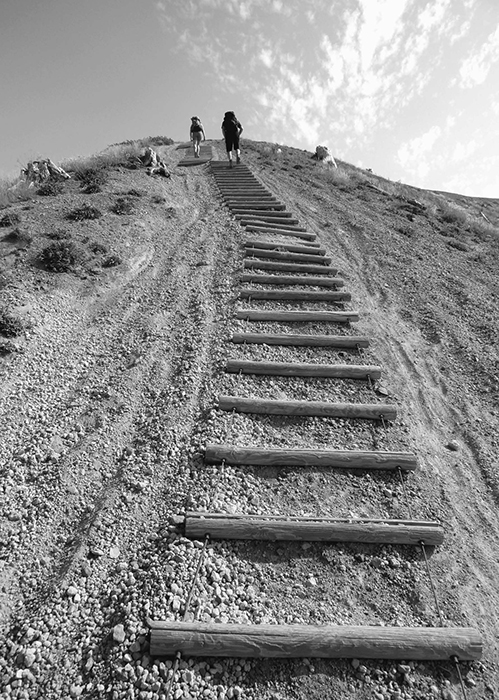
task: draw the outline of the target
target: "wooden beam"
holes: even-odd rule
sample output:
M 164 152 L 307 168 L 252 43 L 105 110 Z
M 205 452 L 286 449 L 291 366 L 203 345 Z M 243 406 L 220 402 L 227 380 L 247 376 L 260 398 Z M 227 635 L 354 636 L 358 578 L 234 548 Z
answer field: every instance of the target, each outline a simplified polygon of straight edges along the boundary
M 263 223 L 261 226 L 247 225 L 246 227 L 247 231 L 264 235 L 275 235 L 299 238 L 299 239 L 307 241 L 313 241 L 317 238 L 316 234 L 309 233 L 299 228 L 286 228 L 282 227 L 276 228 L 267 228 Z M 239 222 L 244 225 L 243 221 Z
M 249 239 L 243 242 L 243 246 L 247 248 L 270 250 L 278 249 L 296 253 L 313 254 L 313 255 L 324 256 L 326 252 L 326 248 L 319 247 L 320 244 L 310 243 L 299 245 L 291 243 L 286 243 L 278 241 L 265 241 Z
M 236 203 L 248 200 L 248 194 L 244 193 L 238 193 L 232 194 L 223 194 L 222 196 L 224 200 L 228 203 Z M 278 202 L 277 198 L 275 197 L 269 192 L 262 190 L 254 197 L 261 201 L 273 201 Z
M 240 291 L 239 298 L 244 299 L 249 298 L 259 300 L 289 300 L 315 302 L 319 302 L 342 303 L 347 301 L 351 301 L 351 293 L 343 291 L 308 291 L 276 290 L 244 289 Z
M 162 656 L 173 656 L 179 651 L 185 656 L 251 658 L 284 658 L 385 659 L 411 661 L 449 661 L 453 656 L 462 661 L 480 660 L 482 653 L 482 640 L 479 632 L 473 628 L 445 627 L 424 627 L 420 628 L 371 626 L 295 625 L 247 624 L 156 621 L 150 620 L 150 653 L 153 657 Z
M 325 265 L 307 265 L 303 263 L 285 263 L 277 261 L 266 261 L 246 258 L 243 262 L 245 269 L 256 269 L 289 272 L 293 272 L 319 274 L 335 276 L 339 271 L 335 268 L 328 267 Z
M 231 373 L 236 373 L 296 377 L 318 377 L 347 379 L 345 378 L 366 380 L 370 378 L 377 381 L 381 376 L 381 370 L 379 366 L 338 364 L 334 365 L 324 364 L 271 362 L 244 360 L 232 360 L 226 361 L 226 372 Z
M 248 231 L 267 232 L 278 232 L 283 235 L 282 231 L 288 230 L 292 233 L 300 232 L 301 233 L 307 233 L 307 229 L 297 224 L 289 225 L 289 222 L 272 222 L 259 224 L 254 222 L 253 220 L 247 220 L 241 219 L 240 223 L 246 227 Z M 308 233 L 310 235 L 317 239 L 316 234 Z
M 374 420 L 382 418 L 387 421 L 394 421 L 398 415 L 396 405 L 389 404 L 334 403 L 317 401 L 281 400 L 246 398 L 234 396 L 219 396 L 219 410 L 253 414 L 300 416 L 312 416 L 346 418 L 347 419 L 360 418 Z
M 230 342 L 239 343 L 248 343 L 273 345 L 296 346 L 356 348 L 357 346 L 364 347 L 368 347 L 369 343 L 369 339 L 364 336 L 346 336 L 299 334 L 276 334 L 254 333 L 234 333 Z
M 250 208 L 253 210 L 285 211 L 285 205 L 277 202 L 272 202 L 268 203 L 264 202 L 252 201 L 250 200 L 249 202 L 239 203 L 241 202 L 233 203 L 225 203 L 231 212 L 240 213 Z
M 185 533 L 188 538 L 203 539 L 208 533 L 211 539 L 246 540 L 345 542 L 389 544 L 418 545 L 422 542 L 429 546 L 437 546 L 443 543 L 443 527 L 437 522 L 433 522 L 413 524 L 409 521 L 403 522 L 357 520 L 333 519 L 316 521 L 291 517 L 286 520 L 261 516 L 257 518 L 247 518 L 243 515 L 234 517 L 210 517 L 211 513 L 188 513 L 185 520 Z
M 246 283 L 256 283 L 266 285 L 292 285 L 332 287 L 340 287 L 344 286 L 344 280 L 340 278 L 314 277 L 308 276 L 299 277 L 295 276 L 271 275 L 257 274 L 242 274 L 239 281 Z
M 359 317 L 356 312 L 344 311 L 263 311 L 251 309 L 236 311 L 236 318 L 243 320 L 254 321 L 269 321 L 292 322 L 326 322 L 345 323 L 358 321 Z
M 299 224 L 299 220 L 296 218 L 286 218 L 282 217 L 279 220 L 278 214 L 282 214 L 284 213 L 291 217 L 291 214 L 287 212 L 276 212 L 273 216 L 269 213 L 248 212 L 247 214 L 243 214 L 231 212 L 235 219 L 241 222 L 264 223 L 274 223 L 279 221 L 284 224 L 284 227 L 288 228 L 292 225 Z
M 208 444 L 205 449 L 205 462 L 214 464 L 224 462 L 233 465 L 289 467 L 324 467 L 342 469 L 365 470 L 382 470 L 393 471 L 399 468 L 403 471 L 414 471 L 417 467 L 417 459 L 414 454 L 401 452 L 365 451 L 335 450 L 240 447 L 236 447 L 220 444 Z
M 299 262 L 316 264 L 321 265 L 330 265 L 332 261 L 331 257 L 322 256 L 318 256 L 311 254 L 302 254 L 286 252 L 282 252 L 277 250 L 270 250 L 254 248 L 245 248 L 245 255 L 248 257 L 255 257 L 293 262 Z
M 235 215 L 238 216 L 260 216 L 261 212 L 256 209 L 234 208 L 230 211 Z M 283 219 L 287 219 L 292 217 L 292 213 L 285 211 L 274 211 L 265 213 L 266 218 L 268 216 L 278 220 Z

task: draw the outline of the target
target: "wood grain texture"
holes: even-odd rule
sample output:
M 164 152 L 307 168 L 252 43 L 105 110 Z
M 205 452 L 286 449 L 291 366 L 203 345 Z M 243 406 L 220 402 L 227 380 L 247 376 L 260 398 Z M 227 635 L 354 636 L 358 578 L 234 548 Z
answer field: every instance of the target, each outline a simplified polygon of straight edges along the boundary
M 152 656 L 173 656 L 178 651 L 187 656 L 210 656 L 244 658 L 343 658 L 433 661 L 450 659 L 455 656 L 463 661 L 479 660 L 482 654 L 482 640 L 479 632 L 472 628 L 446 627 L 430 628 L 363 626 L 331 626 L 281 625 L 215 624 L 162 621 L 150 621 L 150 652 Z
M 225 203 L 231 212 L 235 212 L 240 213 L 240 212 L 248 209 L 256 210 L 285 211 L 285 205 L 277 202 L 276 203 L 270 202 L 272 203 L 253 201 L 242 204 L 243 203 Z
M 272 242 L 256 240 L 244 240 L 243 246 L 247 248 L 256 248 L 272 250 L 275 249 L 281 249 L 296 253 L 312 254 L 318 256 L 324 256 L 327 250 L 314 244 L 301 245 L 286 243 L 279 241 L 272 241 Z
M 221 395 L 219 399 L 219 409 L 227 411 L 235 410 L 242 413 L 276 415 L 334 417 L 352 419 L 356 418 L 371 419 L 379 419 L 383 418 L 388 421 L 396 420 L 397 408 L 392 404 L 372 404 L 334 403 L 315 401 L 256 399 Z
M 329 292 L 321 291 L 305 291 L 283 290 L 269 290 L 253 289 L 242 289 L 239 294 L 239 299 L 245 299 L 287 301 L 299 301 L 318 302 L 343 303 L 351 300 L 351 293 L 344 291 L 333 291 Z
M 246 310 L 240 310 L 235 313 L 236 318 L 251 321 L 270 321 L 293 322 L 330 322 L 341 323 L 354 322 L 360 320 L 357 312 L 343 311 L 271 311 L 248 309 Z
M 295 285 L 306 286 L 339 287 L 344 286 L 344 280 L 340 278 L 328 278 L 326 277 L 300 276 L 271 275 L 246 273 L 241 275 L 240 281 L 244 283 L 255 283 L 267 285 Z
M 253 259 L 245 259 L 243 264 L 246 269 L 255 269 L 270 270 L 288 272 L 293 272 L 328 275 L 333 276 L 337 275 L 338 270 L 335 268 L 317 265 L 308 265 L 300 263 L 285 263 L 278 261 L 268 261 Z
M 299 220 L 295 218 L 287 218 L 276 216 L 282 212 L 277 212 L 273 215 L 266 213 L 259 213 L 257 210 L 246 214 L 231 212 L 237 221 L 245 221 L 257 223 L 263 222 L 264 223 L 270 223 L 280 221 L 288 227 L 299 223 Z
M 271 232 L 279 231 L 280 235 L 284 235 L 281 231 L 287 230 L 291 233 L 304 233 L 308 236 L 313 236 L 313 239 L 317 238 L 316 234 L 308 232 L 306 228 L 296 225 L 288 226 L 288 222 L 282 223 L 274 223 L 272 222 L 261 224 L 256 223 L 253 221 L 241 219 L 240 223 L 246 227 L 248 231 Z
M 269 448 L 247 447 L 237 447 L 221 444 L 208 444 L 205 449 L 205 459 L 207 463 L 217 464 L 223 462 L 233 465 L 292 467 L 322 467 L 361 470 L 391 470 L 414 471 L 417 467 L 417 458 L 413 453 L 372 451 Z
M 226 364 L 226 372 L 235 373 L 284 376 L 336 378 L 346 378 L 367 380 L 368 376 L 375 381 L 381 377 L 381 370 L 379 366 L 338 364 L 334 365 L 326 364 L 294 363 L 239 360 L 228 360 Z
M 247 343 L 290 346 L 341 347 L 355 348 L 357 345 L 361 347 L 368 347 L 369 343 L 369 339 L 364 336 L 350 336 L 291 334 L 240 333 L 234 333 L 230 342 L 239 343 Z
M 442 526 L 435 522 L 424 524 L 404 524 L 387 521 L 383 523 L 362 521 L 353 522 L 335 521 L 314 521 L 295 518 L 288 520 L 274 520 L 262 518 L 247 518 L 243 516 L 227 518 L 211 518 L 208 513 L 203 516 L 192 514 L 185 519 L 185 535 L 193 539 L 203 539 L 208 533 L 211 539 L 244 540 L 345 542 L 376 544 L 398 544 L 418 546 L 423 542 L 429 546 L 437 546 L 443 543 L 444 534 Z

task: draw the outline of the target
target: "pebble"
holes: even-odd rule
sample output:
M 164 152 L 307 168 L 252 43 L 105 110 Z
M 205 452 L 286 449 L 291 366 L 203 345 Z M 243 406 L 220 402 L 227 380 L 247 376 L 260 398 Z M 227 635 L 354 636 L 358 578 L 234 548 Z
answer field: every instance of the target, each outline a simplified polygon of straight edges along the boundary
M 450 440 L 445 446 L 448 450 L 453 451 L 458 451 L 460 447 L 458 442 L 455 440 Z
M 126 636 L 123 624 L 119 623 L 121 624 L 116 624 L 113 629 L 113 640 L 120 644 L 124 642 L 126 637 Z

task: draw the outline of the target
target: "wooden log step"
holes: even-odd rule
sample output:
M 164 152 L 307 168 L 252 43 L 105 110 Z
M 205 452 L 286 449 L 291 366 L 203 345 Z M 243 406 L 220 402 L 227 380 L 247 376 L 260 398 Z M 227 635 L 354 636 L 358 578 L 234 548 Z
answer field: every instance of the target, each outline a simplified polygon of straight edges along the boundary
M 264 249 L 269 250 L 279 249 L 291 252 L 318 255 L 325 255 L 326 249 L 321 247 L 317 244 L 313 243 L 300 245 L 277 242 L 272 242 L 251 239 L 244 241 L 243 245 L 248 248 Z
M 208 444 L 205 449 L 205 462 L 213 464 L 224 462 L 231 465 L 290 467 L 325 467 L 342 469 L 365 470 L 384 470 L 391 471 L 400 469 L 404 471 L 413 471 L 417 469 L 417 459 L 414 454 L 402 452 L 302 449 L 243 447 L 234 447 L 222 444 Z
M 277 228 L 266 228 L 264 225 L 260 226 L 249 225 L 245 227 L 248 232 L 261 234 L 264 235 L 276 235 L 297 238 L 304 241 L 313 241 L 317 238 L 316 234 L 310 233 L 297 228 L 285 228 L 281 227 Z
M 218 517 L 210 517 L 211 513 L 187 513 L 185 520 L 185 533 L 188 538 L 203 539 L 208 533 L 211 539 L 244 540 L 297 541 L 343 542 L 415 545 L 419 545 L 423 542 L 430 547 L 442 544 L 444 532 L 442 526 L 437 522 L 418 523 L 414 524 L 409 521 L 392 523 L 390 520 L 380 521 L 334 519 L 315 521 L 307 519 L 294 518 L 286 520 L 261 516 L 257 518 L 248 518 L 244 516 Z
M 279 233 L 279 235 L 285 235 L 283 231 L 288 231 L 292 234 L 302 233 L 312 237 L 311 240 L 317 238 L 316 234 L 307 232 L 306 228 L 296 225 L 289 225 L 289 222 L 271 222 L 259 224 L 249 220 L 247 221 L 243 219 L 239 222 L 249 230 L 247 231 L 251 231 L 263 233 Z
M 226 372 L 231 373 L 236 373 L 296 377 L 312 377 L 361 379 L 366 381 L 369 376 L 372 380 L 381 378 L 381 370 L 379 366 L 338 364 L 334 365 L 328 364 L 293 363 L 240 360 L 228 360 L 226 364 Z
M 276 290 L 244 289 L 240 291 L 239 298 L 243 299 L 266 300 L 299 301 L 341 303 L 351 301 L 351 293 L 343 291 L 308 291 Z
M 242 274 L 240 278 L 241 282 L 264 284 L 265 285 L 289 285 L 312 286 L 335 287 L 340 287 L 344 286 L 344 280 L 340 278 L 314 277 L 310 276 L 265 275 L 263 274 Z
M 269 321 L 292 322 L 328 322 L 341 323 L 354 322 L 359 320 L 358 313 L 351 311 L 280 311 L 246 309 L 236 311 L 236 318 L 241 320 L 254 321 Z
M 249 216 L 253 215 L 260 216 L 261 212 L 256 209 L 235 208 L 230 210 L 232 214 L 239 216 Z M 269 213 L 265 213 L 265 217 L 269 216 L 275 219 L 287 219 L 292 217 L 291 212 L 283 211 L 270 211 Z
M 234 202 L 247 201 L 249 197 L 254 198 L 260 201 L 279 201 L 271 193 L 263 189 L 255 195 L 250 194 L 252 193 L 240 192 L 242 193 L 237 192 L 233 194 L 222 194 L 223 199 L 227 202 Z
M 299 224 L 299 220 L 295 218 L 286 218 L 282 217 L 279 219 L 279 214 L 285 214 L 290 217 L 292 216 L 287 212 L 277 212 L 273 215 L 269 213 L 262 214 L 257 212 L 249 212 L 246 214 L 238 214 L 231 212 L 237 221 L 246 221 L 256 223 L 275 223 L 276 221 L 280 221 L 285 224 L 283 228 L 289 228 L 295 224 Z
M 258 248 L 245 248 L 245 255 L 248 257 L 255 257 L 299 263 L 313 263 L 319 265 L 330 265 L 332 261 L 332 258 L 324 256 L 309 254 L 303 254 L 288 252 L 284 252 L 273 250 L 269 250 Z
M 231 396 L 219 396 L 219 410 L 253 414 L 297 416 L 310 416 L 331 417 L 351 419 L 367 419 L 374 420 L 383 418 L 387 421 L 394 421 L 397 416 L 397 407 L 392 404 L 371 404 L 333 403 L 316 401 L 282 400 L 260 399 Z
M 236 333 L 231 337 L 231 342 L 238 343 L 246 343 L 289 346 L 335 347 L 349 348 L 364 347 L 368 347 L 369 343 L 369 338 L 362 336 L 339 336 L 299 334 L 281 334 L 247 333 Z
M 461 661 L 480 660 L 482 653 L 482 640 L 479 632 L 474 628 L 458 627 L 423 627 L 419 628 L 403 627 L 363 626 L 245 624 L 156 621 L 149 620 L 150 632 L 150 653 L 152 657 L 175 656 L 179 651 L 183 656 L 250 658 L 293 658 L 368 659 L 416 661 L 448 661 L 455 656 Z
M 323 275 L 337 276 L 338 270 L 324 265 L 307 265 L 303 263 L 285 263 L 277 261 L 266 261 L 262 260 L 245 258 L 243 262 L 244 268 L 249 269 L 270 270 L 275 271 L 288 272 L 309 273 L 313 275 L 323 274 Z
M 231 212 L 242 213 L 249 210 L 253 211 L 257 210 L 268 211 L 266 210 L 275 211 L 285 211 L 285 205 L 281 203 L 277 202 L 264 202 L 252 201 L 248 201 L 250 202 L 226 203 Z

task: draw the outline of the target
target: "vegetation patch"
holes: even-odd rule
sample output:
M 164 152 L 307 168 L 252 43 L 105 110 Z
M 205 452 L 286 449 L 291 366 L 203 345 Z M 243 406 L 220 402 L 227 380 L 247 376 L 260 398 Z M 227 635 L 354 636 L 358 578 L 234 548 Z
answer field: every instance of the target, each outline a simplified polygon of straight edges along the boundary
M 18 214 L 13 212 L 7 212 L 4 216 L 0 218 L 0 227 L 2 228 L 13 227 L 17 226 L 20 222 L 20 218 Z
M 8 340 L 6 341 L 0 341 L 0 357 L 5 356 L 12 353 L 17 351 L 15 344 Z
M 69 272 L 73 270 L 83 261 L 84 257 L 82 250 L 71 240 L 55 241 L 44 248 L 43 248 L 38 257 L 40 263 L 48 270 L 54 272 Z
M 39 196 L 56 196 L 62 194 L 63 190 L 63 183 L 58 181 L 48 180 L 40 185 L 36 192 Z
M 19 229 L 20 228 L 16 228 L 3 237 L 3 241 L 12 243 L 21 246 L 29 246 L 32 242 L 32 236 L 28 233 Z
M 454 239 L 450 239 L 452 240 L 447 241 L 447 245 L 455 249 L 463 252 L 467 252 L 469 250 L 469 246 L 462 242 Z
M 116 214 L 121 215 L 125 215 L 132 214 L 135 210 L 135 206 L 133 202 L 127 198 L 119 197 L 116 201 L 111 207 L 111 211 Z
M 440 206 L 439 212 L 441 220 L 447 223 L 461 224 L 465 224 L 467 221 L 467 216 L 465 212 L 458 208 L 450 204 L 446 203 Z
M 89 244 L 89 248 L 92 253 L 96 255 L 101 254 L 105 254 L 109 252 L 109 247 L 104 244 L 98 241 L 94 241 Z
M 69 238 L 70 237 L 70 233 L 64 229 L 56 229 L 45 234 L 49 239 L 54 240 L 64 240 Z
M 15 337 L 21 334 L 28 326 L 19 318 L 11 314 L 4 308 L 0 308 L 0 334 L 7 338 L 11 337 Z
M 117 266 L 121 264 L 122 260 L 119 256 L 115 254 L 112 254 L 108 256 L 102 261 L 102 267 L 107 268 Z
M 102 212 L 96 208 L 88 205 L 83 205 L 82 207 L 75 209 L 67 214 L 67 218 L 72 221 L 91 220 L 97 219 L 102 216 Z

